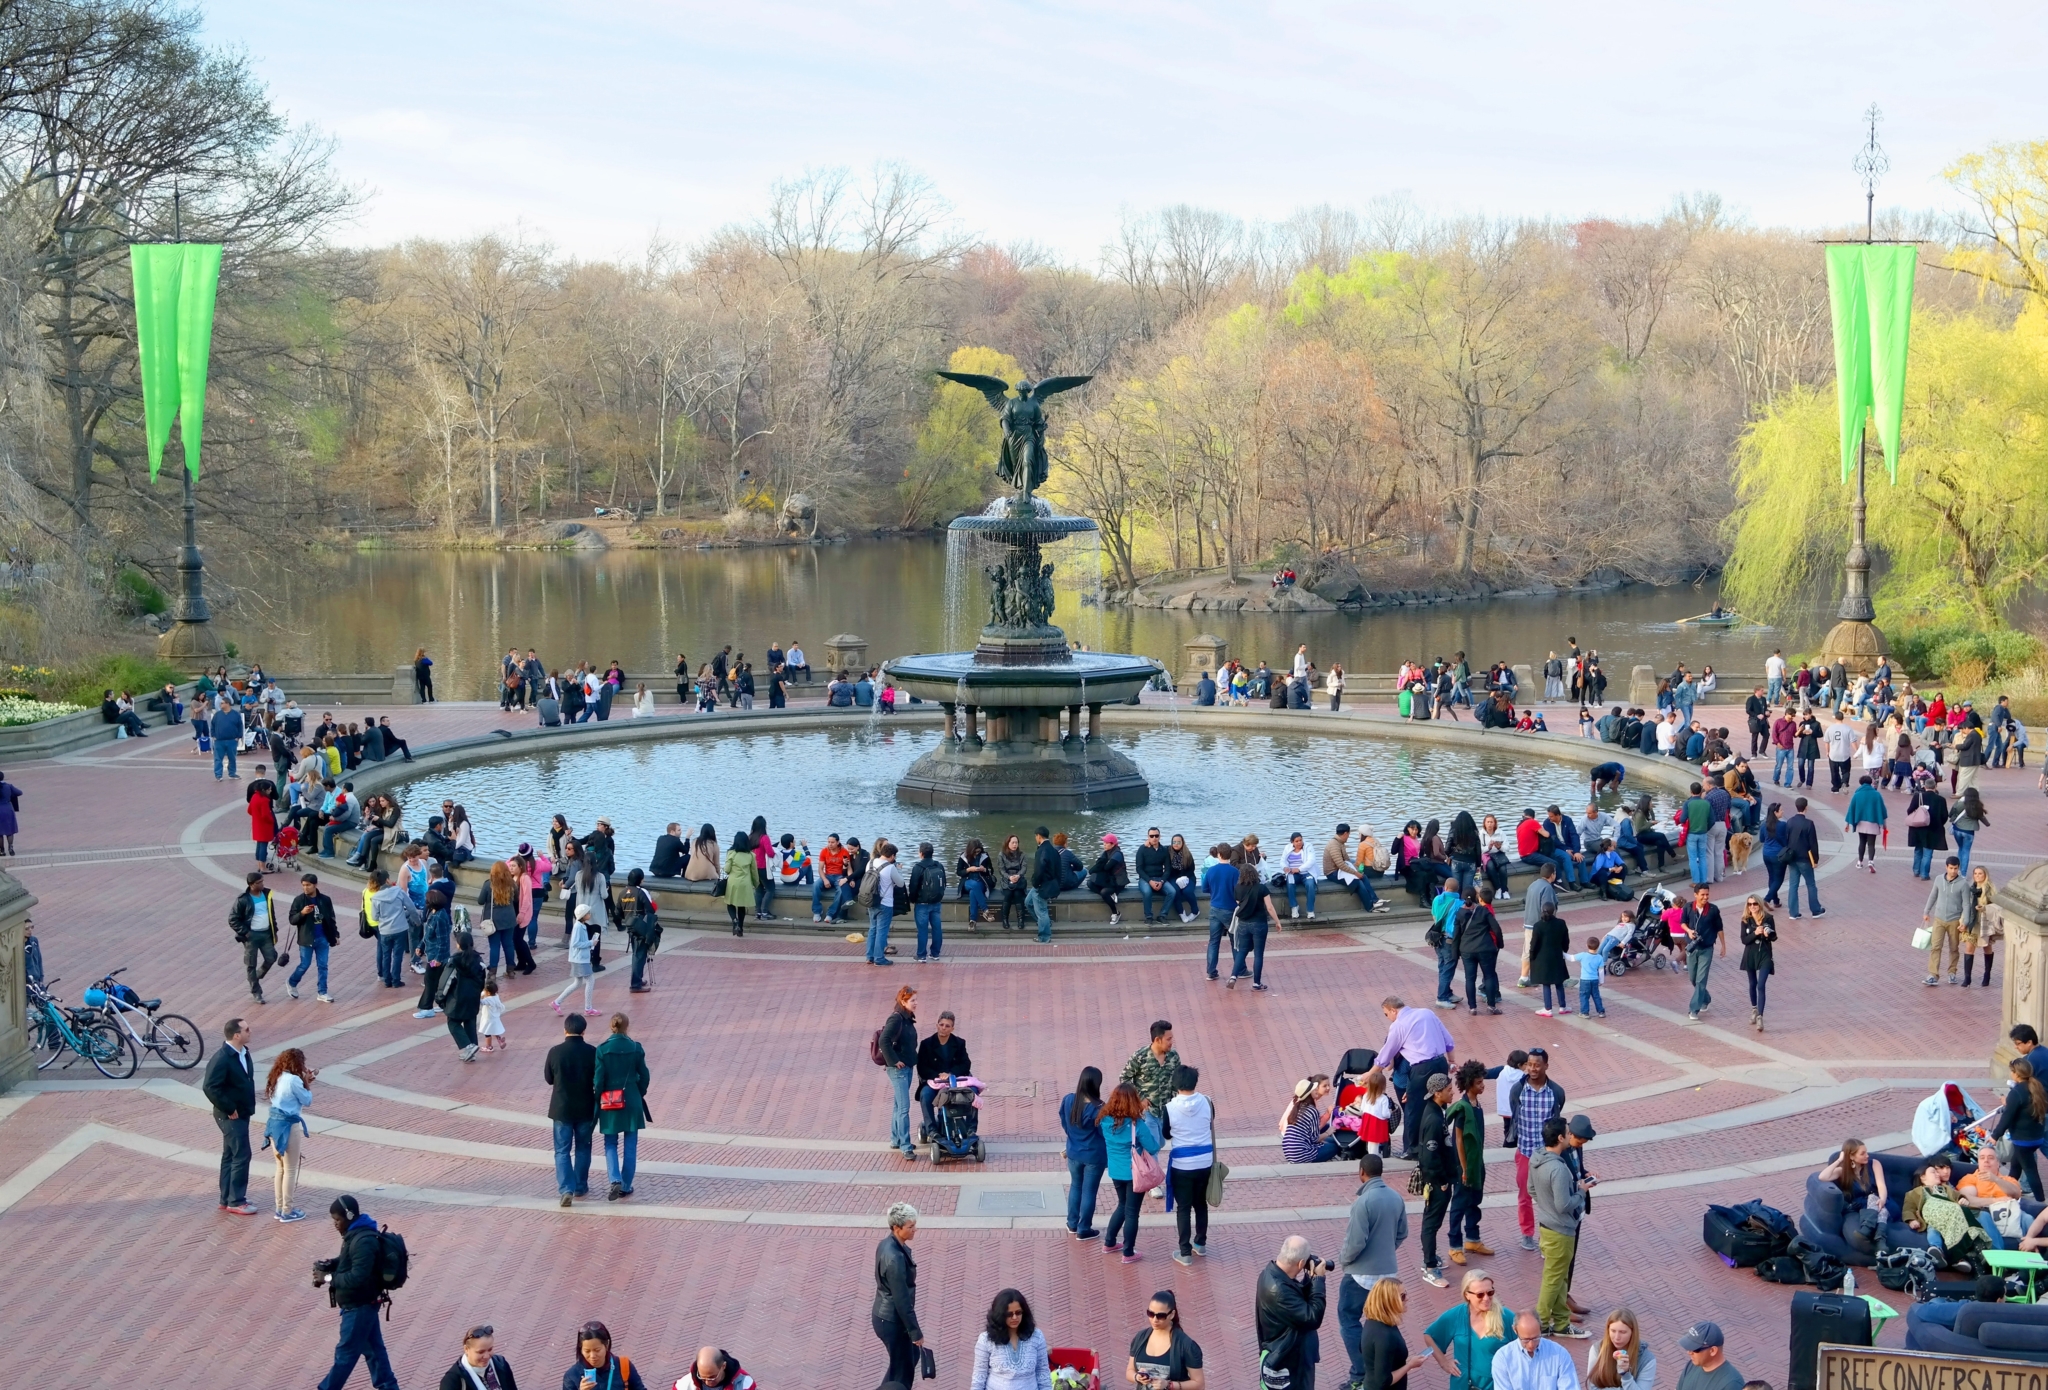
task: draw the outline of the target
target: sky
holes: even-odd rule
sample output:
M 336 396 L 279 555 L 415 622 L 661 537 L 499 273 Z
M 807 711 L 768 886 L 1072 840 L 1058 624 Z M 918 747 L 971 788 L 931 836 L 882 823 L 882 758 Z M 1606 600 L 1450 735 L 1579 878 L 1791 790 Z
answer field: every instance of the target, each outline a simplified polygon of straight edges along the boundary
M 864 0 L 611 0 L 601 5 L 522 0 L 202 0 L 208 41 L 243 49 L 283 112 L 334 137 L 338 171 L 366 195 L 359 217 L 337 237 L 349 245 L 515 231 L 579 258 L 638 258 L 656 236 L 684 246 L 763 213 L 773 183 L 811 169 L 897 161 L 927 176 L 951 205 L 959 231 L 999 243 L 1033 242 L 1062 259 L 1091 265 L 1124 217 L 1183 202 L 1274 222 L 1303 207 L 1403 197 L 1432 215 L 1655 217 L 1679 194 L 1710 190 L 1754 224 L 1818 229 L 1862 220 L 1863 193 L 1852 166 L 1873 101 L 1890 165 L 1878 207 L 1953 208 L 1939 170 L 1958 155 L 1997 141 L 2048 139 L 2048 85 L 2039 80 L 2037 46 L 1918 3 L 1761 0 L 1499 3 L 1211 3 L 1207 0 L 982 0 L 967 4 Z

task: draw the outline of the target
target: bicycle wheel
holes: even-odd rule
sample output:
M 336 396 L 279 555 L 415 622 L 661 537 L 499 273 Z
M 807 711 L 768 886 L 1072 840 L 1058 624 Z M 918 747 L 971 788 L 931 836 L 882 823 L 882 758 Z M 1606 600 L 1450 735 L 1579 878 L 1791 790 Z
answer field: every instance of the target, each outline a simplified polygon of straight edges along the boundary
M 149 1029 L 144 1035 L 144 1045 L 159 1056 L 167 1065 L 175 1069 L 185 1070 L 193 1068 L 203 1059 L 205 1047 L 203 1034 L 188 1018 L 174 1014 L 162 1014 L 153 1018 Z
M 45 1012 L 39 1010 L 30 1018 L 29 1029 L 30 1048 L 38 1071 L 46 1069 L 65 1053 L 67 1046 L 64 1036 Z
M 80 1041 L 85 1045 L 85 1054 L 99 1072 L 110 1079 L 125 1079 L 135 1074 L 139 1061 L 136 1050 L 127 1034 L 112 1024 L 101 1022 L 79 1030 Z

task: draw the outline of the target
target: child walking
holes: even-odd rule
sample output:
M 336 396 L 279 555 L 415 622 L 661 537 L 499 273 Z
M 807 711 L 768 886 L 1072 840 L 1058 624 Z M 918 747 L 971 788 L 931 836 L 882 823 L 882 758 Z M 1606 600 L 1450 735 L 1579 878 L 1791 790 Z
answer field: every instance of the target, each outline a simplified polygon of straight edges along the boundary
M 509 1051 L 509 1042 L 503 1022 L 503 1003 L 500 996 L 498 979 L 492 977 L 486 981 L 481 1001 L 481 1016 L 478 1030 L 482 1052 Z
M 1601 938 L 1589 935 L 1585 941 L 1585 950 L 1577 955 L 1576 959 L 1579 970 L 1578 989 L 1579 1013 L 1584 1017 L 1596 1015 L 1603 1020 L 1606 1015 L 1600 989 L 1605 960 L 1601 947 Z

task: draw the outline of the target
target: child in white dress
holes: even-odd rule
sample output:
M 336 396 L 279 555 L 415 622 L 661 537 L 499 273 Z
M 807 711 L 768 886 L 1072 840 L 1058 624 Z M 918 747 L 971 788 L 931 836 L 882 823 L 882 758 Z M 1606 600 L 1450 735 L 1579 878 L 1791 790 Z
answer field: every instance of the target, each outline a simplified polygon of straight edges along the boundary
M 478 1034 L 482 1045 L 480 1050 L 486 1052 L 510 1050 L 503 1021 L 503 1003 L 499 993 L 498 981 L 493 978 L 486 981 L 482 998 Z

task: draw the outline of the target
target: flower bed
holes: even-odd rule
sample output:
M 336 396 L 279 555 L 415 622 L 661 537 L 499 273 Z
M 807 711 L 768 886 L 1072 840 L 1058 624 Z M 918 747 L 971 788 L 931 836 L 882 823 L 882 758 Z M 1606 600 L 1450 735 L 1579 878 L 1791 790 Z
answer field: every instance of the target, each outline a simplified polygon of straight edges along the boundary
M 0 727 L 22 726 L 84 711 L 84 707 L 68 703 L 44 701 L 11 695 L 0 696 Z

